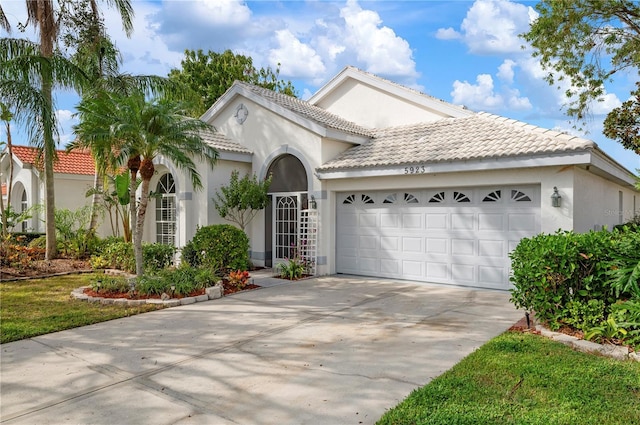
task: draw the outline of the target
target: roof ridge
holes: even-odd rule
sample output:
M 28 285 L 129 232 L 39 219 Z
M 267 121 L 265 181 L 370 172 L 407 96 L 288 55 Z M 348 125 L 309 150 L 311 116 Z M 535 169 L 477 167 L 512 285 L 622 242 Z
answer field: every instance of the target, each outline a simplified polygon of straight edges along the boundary
M 243 86 L 254 93 L 292 112 L 323 125 L 339 130 L 363 136 L 369 137 L 373 137 L 373 131 L 354 122 L 345 119 L 340 116 L 308 102 L 302 99 L 272 90 L 253 84 L 242 81 L 236 80 L 233 85 Z

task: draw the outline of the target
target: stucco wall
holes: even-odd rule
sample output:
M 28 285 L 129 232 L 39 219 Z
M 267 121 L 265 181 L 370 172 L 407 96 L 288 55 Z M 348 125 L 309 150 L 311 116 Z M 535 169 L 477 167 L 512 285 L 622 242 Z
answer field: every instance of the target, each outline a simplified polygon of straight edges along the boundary
M 616 225 L 627 221 L 634 216 L 634 208 L 638 208 L 637 201 L 639 193 L 627 187 L 622 186 L 577 167 L 575 171 L 574 188 L 575 217 L 574 230 L 584 232 L 591 230 L 598 230 L 604 227 L 611 229 Z M 620 196 L 622 196 L 622 205 L 620 205 Z
M 428 122 L 443 118 L 445 115 L 433 111 L 387 92 L 382 91 L 371 86 L 348 79 L 342 86 L 338 87 L 317 105 L 348 120 L 369 128 L 379 128 L 423 122 Z

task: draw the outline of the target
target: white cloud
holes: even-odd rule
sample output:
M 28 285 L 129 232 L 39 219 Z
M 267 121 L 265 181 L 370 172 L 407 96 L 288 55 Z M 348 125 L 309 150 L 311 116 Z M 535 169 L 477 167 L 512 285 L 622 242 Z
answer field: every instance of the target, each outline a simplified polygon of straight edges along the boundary
M 464 105 L 473 110 L 494 110 L 504 105 L 502 97 L 494 92 L 493 78 L 488 74 L 481 74 L 477 76 L 476 85 L 466 82 L 468 81 L 461 82 L 457 80 L 453 83 L 453 90 L 451 94 L 454 103 Z
M 317 54 L 313 48 L 301 42 L 288 30 L 282 30 L 275 32 L 279 47 L 270 51 L 270 56 L 271 67 L 276 68 L 280 63 L 280 71 L 285 75 L 304 75 L 305 77 L 312 78 L 322 76 L 326 70 L 321 57 Z
M 462 34 L 461 34 L 451 27 L 447 27 L 449 28 L 441 28 L 437 30 L 435 36 L 437 39 L 446 40 L 451 40 L 460 39 L 462 38 Z
M 514 67 L 516 66 L 516 62 L 510 59 L 507 59 L 499 66 L 497 75 L 499 79 L 507 83 L 513 83 L 514 77 Z
M 345 43 L 348 47 L 348 52 L 355 55 L 358 61 L 363 64 L 367 71 L 384 76 L 404 76 L 414 78 L 418 75 L 415 69 L 415 63 L 412 57 L 412 52 L 408 42 L 395 34 L 391 28 L 382 25 L 382 21 L 377 12 L 370 10 L 363 10 L 355 0 L 349 0 L 340 12 L 340 16 L 344 19 Z
M 454 103 L 464 105 L 473 110 L 480 111 L 480 110 L 496 112 L 503 108 L 507 107 L 513 110 L 528 110 L 532 108 L 531 103 L 527 97 L 521 97 L 520 92 L 516 89 L 505 87 L 498 90 L 495 88 L 493 78 L 488 74 L 479 74 L 476 79 L 476 85 L 466 81 L 462 82 L 456 80 L 453 84 L 453 91 L 450 93 Z
M 471 7 L 461 25 L 460 32 L 457 32 L 451 28 L 439 29 L 437 35 L 441 39 L 449 39 L 460 38 L 468 47 L 470 52 L 476 54 L 497 54 L 512 53 L 520 51 L 523 42 L 518 35 L 527 31 L 531 20 L 532 9 L 524 5 L 504 0 L 477 0 Z

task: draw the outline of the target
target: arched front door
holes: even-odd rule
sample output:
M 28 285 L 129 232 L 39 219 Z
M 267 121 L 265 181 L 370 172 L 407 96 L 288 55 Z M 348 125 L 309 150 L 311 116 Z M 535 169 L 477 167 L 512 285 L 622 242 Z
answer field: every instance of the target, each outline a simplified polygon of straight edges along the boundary
M 308 186 L 306 170 L 300 160 L 293 155 L 285 154 L 275 159 L 269 168 L 268 173 L 272 178 L 269 192 L 271 199 L 271 208 L 266 209 L 265 236 L 266 266 L 272 266 L 288 258 L 292 257 L 298 241 L 299 229 L 299 220 L 300 210 L 306 207 L 308 195 L 307 194 Z

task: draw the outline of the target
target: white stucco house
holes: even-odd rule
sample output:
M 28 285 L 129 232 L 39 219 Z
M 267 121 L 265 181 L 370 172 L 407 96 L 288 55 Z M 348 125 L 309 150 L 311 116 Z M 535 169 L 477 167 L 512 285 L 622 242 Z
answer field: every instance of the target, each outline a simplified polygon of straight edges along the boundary
M 201 118 L 218 130 L 206 140 L 220 152 L 220 160 L 213 170 L 201 165 L 205 190 L 194 192 L 187 177 L 163 159 L 151 187 L 164 198 L 156 200 L 156 214 L 147 219 L 145 230 L 148 240 L 171 242 L 181 247 L 193 237 L 197 226 L 226 222 L 218 216 L 211 199 L 234 170 L 264 178 L 272 174 L 271 205 L 254 219 L 247 230 L 251 243 L 251 258 L 256 266 L 271 266 L 292 255 L 292 245 L 305 244 L 315 260 L 317 274 L 341 273 L 490 288 L 505 289 L 509 288 L 509 253 L 521 238 L 562 229 L 583 232 L 628 221 L 640 207 L 632 173 L 613 160 L 592 141 L 486 113 L 478 113 L 442 101 L 349 66 L 306 101 L 237 81 Z
M 28 146 L 14 145 L 12 149 L 12 156 L 9 156 L 6 147 L 0 156 L 0 183 L 2 187 L 4 205 L 10 199 L 13 210 L 17 212 L 24 211 L 36 205 L 44 205 L 45 201 L 44 173 L 41 166 L 41 160 L 36 148 Z M 54 166 L 54 187 L 56 203 L 56 208 L 67 209 L 74 211 L 91 203 L 91 199 L 85 196 L 87 191 L 93 187 L 95 168 L 94 161 L 88 151 L 77 151 L 67 152 L 61 150 L 57 152 L 58 160 Z M 34 211 L 33 217 L 21 223 L 19 228 L 13 229 L 16 231 L 45 233 L 44 211 Z M 13 161 L 13 178 L 12 187 L 8 189 L 10 161 Z M 103 236 L 109 234 L 106 222 L 100 227 L 99 231 Z

